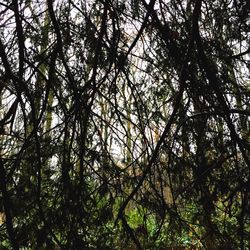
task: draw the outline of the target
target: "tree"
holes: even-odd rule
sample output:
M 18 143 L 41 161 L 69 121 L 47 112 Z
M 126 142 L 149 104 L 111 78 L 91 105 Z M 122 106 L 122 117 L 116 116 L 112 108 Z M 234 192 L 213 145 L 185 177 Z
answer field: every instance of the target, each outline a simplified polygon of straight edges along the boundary
M 7 249 L 120 249 L 130 248 L 157 249 L 175 245 L 205 249 L 244 249 L 249 247 L 249 139 L 249 78 L 248 43 L 249 5 L 241 1 L 214 1 L 210 3 L 199 0 L 189 1 L 133 0 L 129 3 L 121 0 L 83 1 L 20 1 L 0 3 L 0 59 L 1 118 L 0 122 L 1 146 L 0 171 L 0 189 L 1 247 Z

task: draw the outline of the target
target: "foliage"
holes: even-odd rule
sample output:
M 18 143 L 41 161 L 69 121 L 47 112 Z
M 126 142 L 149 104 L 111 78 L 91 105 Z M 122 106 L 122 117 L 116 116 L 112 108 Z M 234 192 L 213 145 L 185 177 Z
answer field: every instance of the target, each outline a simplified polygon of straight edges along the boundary
M 247 1 L 212 1 L 192 0 L 178 1 L 146 0 L 58 1 L 22 1 L 12 0 L 0 4 L 0 167 L 0 249 L 162 249 L 173 246 L 194 247 L 201 249 L 250 249 L 250 177 L 249 62 L 249 18 L 250 6 Z

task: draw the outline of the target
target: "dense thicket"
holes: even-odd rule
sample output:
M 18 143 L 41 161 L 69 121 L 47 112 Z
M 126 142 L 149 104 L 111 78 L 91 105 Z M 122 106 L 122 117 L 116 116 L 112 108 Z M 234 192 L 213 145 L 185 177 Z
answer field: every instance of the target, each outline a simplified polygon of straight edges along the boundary
M 39 0 L 29 1 L 8 0 L 0 2 L 0 100 L 1 104 L 0 133 L 0 249 L 164 249 L 171 246 L 195 247 L 201 249 L 250 249 L 250 153 L 250 112 L 249 47 L 250 5 L 247 1 L 155 0 L 145 1 L 75 0 L 51 1 Z

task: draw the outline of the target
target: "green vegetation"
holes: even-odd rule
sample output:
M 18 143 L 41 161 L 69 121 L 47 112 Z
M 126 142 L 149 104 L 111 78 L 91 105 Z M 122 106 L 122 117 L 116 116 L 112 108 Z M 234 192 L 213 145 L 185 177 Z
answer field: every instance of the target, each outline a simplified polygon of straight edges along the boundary
M 249 47 L 250 5 L 247 1 L 157 0 L 143 1 L 105 0 L 47 0 L 21 1 L 0 1 L 0 249 L 41 250 L 140 249 L 206 249 L 211 250 L 250 249 L 250 110 Z

